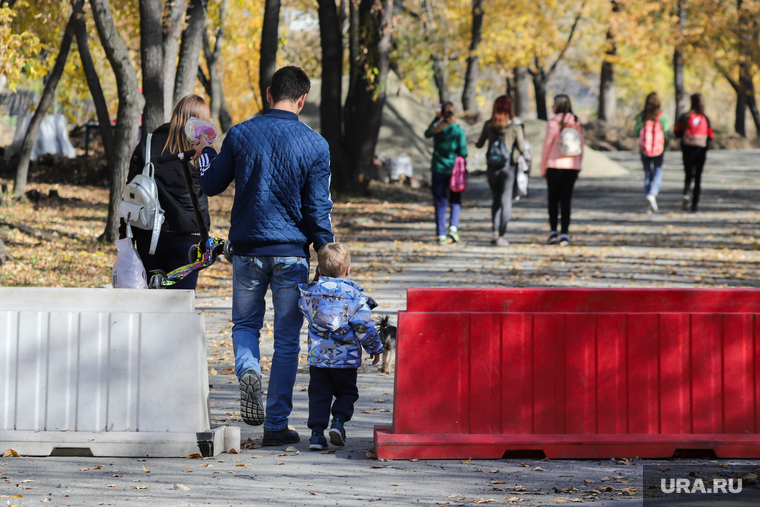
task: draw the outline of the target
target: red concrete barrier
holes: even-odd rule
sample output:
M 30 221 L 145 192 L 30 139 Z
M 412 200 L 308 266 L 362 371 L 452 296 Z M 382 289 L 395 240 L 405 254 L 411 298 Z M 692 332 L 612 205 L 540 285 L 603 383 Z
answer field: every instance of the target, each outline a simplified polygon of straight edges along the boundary
M 719 457 L 760 458 L 760 306 L 760 291 L 737 289 L 409 289 L 406 312 L 399 312 L 393 426 L 375 428 L 375 445 L 378 458 L 500 458 L 510 451 L 542 451 L 551 458 L 671 457 L 677 449 L 710 449 Z

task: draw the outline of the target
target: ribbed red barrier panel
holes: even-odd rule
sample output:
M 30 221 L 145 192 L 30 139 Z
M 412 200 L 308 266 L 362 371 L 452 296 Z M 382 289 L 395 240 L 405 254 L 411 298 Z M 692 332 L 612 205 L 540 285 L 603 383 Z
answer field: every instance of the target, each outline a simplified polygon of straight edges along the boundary
M 542 451 L 550 458 L 670 457 L 676 449 L 712 449 L 720 457 L 760 457 L 760 387 L 757 382 L 759 367 L 760 292 L 752 290 L 596 289 L 502 289 L 490 290 L 409 289 L 407 312 L 399 312 L 393 427 L 376 427 L 375 444 L 379 458 L 499 458 L 509 451 Z

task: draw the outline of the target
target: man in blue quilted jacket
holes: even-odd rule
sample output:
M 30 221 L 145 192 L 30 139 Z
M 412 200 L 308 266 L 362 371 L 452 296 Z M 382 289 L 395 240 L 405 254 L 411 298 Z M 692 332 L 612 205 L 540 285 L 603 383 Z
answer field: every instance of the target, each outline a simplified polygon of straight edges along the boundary
M 317 250 L 334 239 L 331 229 L 330 164 L 328 144 L 323 138 L 297 119 L 310 89 L 310 80 L 301 68 L 290 66 L 279 69 L 274 75 L 267 91 L 267 100 L 273 105 L 267 113 L 236 125 L 228 131 L 219 154 L 203 140 L 197 146 L 202 189 L 209 196 L 220 194 L 234 181 L 235 189 L 229 237 L 234 249 L 233 262 L 233 344 L 235 355 L 235 370 L 241 389 L 241 416 L 248 425 L 264 425 L 263 446 L 273 446 L 300 442 L 299 433 L 288 428 L 288 419 L 292 409 L 292 394 L 298 365 L 299 339 L 303 318 L 298 307 L 299 294 L 295 287 L 308 279 L 310 243 Z M 263 408 L 259 340 L 265 312 L 265 295 L 271 285 L 274 314 L 274 348 L 267 396 L 266 417 Z

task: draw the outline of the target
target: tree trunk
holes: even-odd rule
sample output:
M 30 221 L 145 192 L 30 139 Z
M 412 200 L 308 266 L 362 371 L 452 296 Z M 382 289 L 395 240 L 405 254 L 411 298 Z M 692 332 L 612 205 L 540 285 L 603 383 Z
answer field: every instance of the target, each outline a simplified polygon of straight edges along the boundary
M 95 108 L 105 155 L 110 173 L 113 166 L 113 155 L 114 151 L 113 140 L 113 129 L 108 108 L 100 82 L 89 48 L 89 36 L 87 30 L 84 9 L 84 0 L 71 0 L 75 25 L 74 26 L 79 54 L 85 76 Z
M 336 188 L 341 191 L 358 194 L 365 194 L 369 183 L 369 176 L 374 166 L 374 156 L 382 120 L 382 114 L 386 99 L 386 82 L 389 70 L 391 41 L 391 24 L 393 12 L 393 0 L 361 0 L 358 10 L 360 43 L 366 50 L 365 57 L 361 57 L 356 65 L 355 90 L 348 98 L 345 109 L 346 120 L 344 126 L 346 151 L 348 156 L 347 165 L 351 172 L 350 176 L 335 182 Z
M 359 15 L 359 8 L 356 0 L 349 0 L 349 19 L 348 36 L 349 58 L 349 87 L 346 102 L 349 102 L 354 93 L 358 74 L 357 68 L 359 64 L 359 28 L 360 24 Z M 344 109 L 344 122 L 346 120 L 345 115 L 348 114 Z
M 172 0 L 164 2 L 163 21 L 163 46 L 164 68 L 163 81 L 164 109 L 164 122 L 169 120 L 173 111 L 174 105 L 173 97 L 177 68 L 177 60 L 179 51 L 182 25 L 184 20 L 187 8 L 187 0 Z
M 747 98 L 744 92 L 741 88 L 736 89 L 737 97 L 735 109 L 735 123 L 734 128 L 736 133 L 743 137 L 747 137 L 746 132 L 746 120 Z
M 617 52 L 617 44 L 612 27 L 607 28 L 606 37 L 606 44 L 607 46 L 601 68 L 598 111 L 598 118 L 609 125 L 614 125 L 616 120 L 615 74 L 615 70 L 613 62 Z M 617 0 L 611 0 L 612 10 L 611 8 L 612 15 L 619 12 L 619 5 Z
M 187 13 L 187 26 L 183 32 L 179 54 L 179 59 L 174 87 L 174 95 L 173 99 L 175 104 L 182 98 L 194 92 L 200 53 L 205 29 L 207 5 L 207 0 L 191 0 Z
M 598 118 L 609 125 L 614 125 L 616 117 L 615 79 L 615 74 L 614 65 L 608 61 L 602 62 L 600 85 Z
M 260 53 L 259 85 L 262 98 L 262 111 L 266 111 L 271 107 L 266 98 L 266 91 L 276 70 L 277 62 L 278 33 L 280 12 L 280 0 L 265 0 L 265 6 L 261 40 Z
M 527 67 L 523 66 L 518 66 L 513 69 L 514 77 L 514 114 L 520 117 L 524 117 L 530 114 L 530 109 L 528 92 L 529 80 L 529 75 Z
M 214 46 L 212 50 L 208 33 L 204 31 L 203 41 L 204 55 L 207 65 L 209 73 L 208 81 L 209 85 L 206 90 L 210 98 L 210 103 L 209 105 L 212 118 L 220 124 L 221 112 L 224 102 L 222 79 L 219 70 L 219 60 L 221 53 L 221 48 L 223 43 L 225 15 L 230 0 L 222 0 L 219 13 L 219 27 L 216 34 Z
M 145 132 L 152 132 L 165 121 L 164 108 L 164 66 L 161 0 L 139 0 L 140 16 L 140 45 L 142 80 L 142 87 L 145 104 L 142 117 L 142 127 Z
M 343 154 L 342 103 L 343 45 L 340 16 L 334 0 L 319 0 L 318 5 L 322 58 L 322 80 L 320 104 L 320 130 L 322 135 L 327 141 L 330 147 L 332 169 L 337 179 L 343 179 L 347 177 Z
M 432 53 L 431 58 L 433 66 L 435 84 L 438 90 L 439 100 L 441 104 L 449 100 L 449 94 L 445 62 L 437 55 Z
M 756 136 L 760 138 L 760 110 L 758 110 L 757 103 L 753 92 L 753 94 L 748 101 L 748 106 L 750 110 L 751 116 L 752 116 L 756 131 Z
M 544 120 L 548 120 L 548 112 L 546 98 L 546 85 L 548 80 L 543 69 L 538 69 L 538 72 L 531 72 L 534 88 L 536 105 L 537 115 L 538 119 Z
M 471 40 L 467 62 L 464 85 L 462 96 L 462 106 L 465 111 L 478 109 L 476 100 L 477 88 L 477 84 L 479 76 L 479 58 L 477 54 L 478 47 L 482 38 L 483 14 L 482 4 L 484 0 L 472 0 L 472 21 Z
M 145 102 L 138 90 L 138 79 L 130 57 L 128 47 L 123 43 L 115 26 L 108 0 L 90 0 L 93 15 L 102 46 L 114 72 L 117 84 L 119 103 L 114 141 L 114 152 L 107 224 L 102 239 L 110 242 L 116 239 L 119 224 L 117 212 L 122 190 L 125 184 L 131 155 L 137 140 L 140 113 Z
M 30 121 L 21 146 L 16 169 L 16 177 L 13 192 L 15 196 L 23 196 L 25 191 L 31 154 L 38 135 L 40 125 L 45 115 L 53 102 L 57 85 L 64 70 L 74 33 L 74 14 L 71 14 L 62 38 L 60 49 L 53 68 L 48 75 L 40 101 Z
M 686 95 L 684 81 L 684 65 L 683 50 L 678 44 L 674 51 L 673 59 L 674 79 L 674 87 L 676 108 L 674 121 L 677 121 L 688 109 L 688 99 Z M 686 28 L 686 0 L 678 0 L 677 7 L 678 29 L 681 34 Z

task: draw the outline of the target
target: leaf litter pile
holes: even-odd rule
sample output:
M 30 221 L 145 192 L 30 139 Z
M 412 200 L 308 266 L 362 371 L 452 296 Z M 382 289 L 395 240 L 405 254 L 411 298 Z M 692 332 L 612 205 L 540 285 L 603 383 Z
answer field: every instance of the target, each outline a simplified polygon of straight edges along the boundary
M 638 205 L 622 207 L 615 187 L 605 188 L 603 183 L 584 183 L 574 197 L 572 247 L 564 248 L 544 245 L 547 230 L 544 195 L 515 204 L 508 234 L 509 248 L 495 248 L 490 245 L 490 205 L 487 187 L 476 183 L 465 193 L 459 243 L 439 246 L 434 242 L 433 212 L 430 191 L 373 182 L 370 188 L 372 196 L 335 202 L 332 220 L 337 240 L 347 243 L 352 253 L 352 276 L 368 290 L 404 271 L 407 279 L 420 277 L 420 286 L 457 284 L 466 287 L 511 286 L 574 286 L 583 287 L 664 286 L 731 287 L 760 285 L 760 244 L 754 235 L 756 208 L 751 202 L 726 207 L 724 197 L 717 198 L 723 205 L 694 215 L 663 209 L 661 214 L 647 216 Z M 116 247 L 97 240 L 103 231 L 107 210 L 108 189 L 90 186 L 36 183 L 28 185 L 42 196 L 36 203 L 16 201 L 8 197 L 0 208 L 0 237 L 12 259 L 0 264 L 0 279 L 3 286 L 77 287 L 101 287 L 110 283 Z M 199 280 L 199 290 L 210 296 L 231 296 L 231 266 L 222 260 L 203 272 Z M 228 189 L 223 195 L 211 198 L 212 235 L 227 238 L 234 190 Z M 638 201 L 638 192 L 630 192 L 630 199 Z

